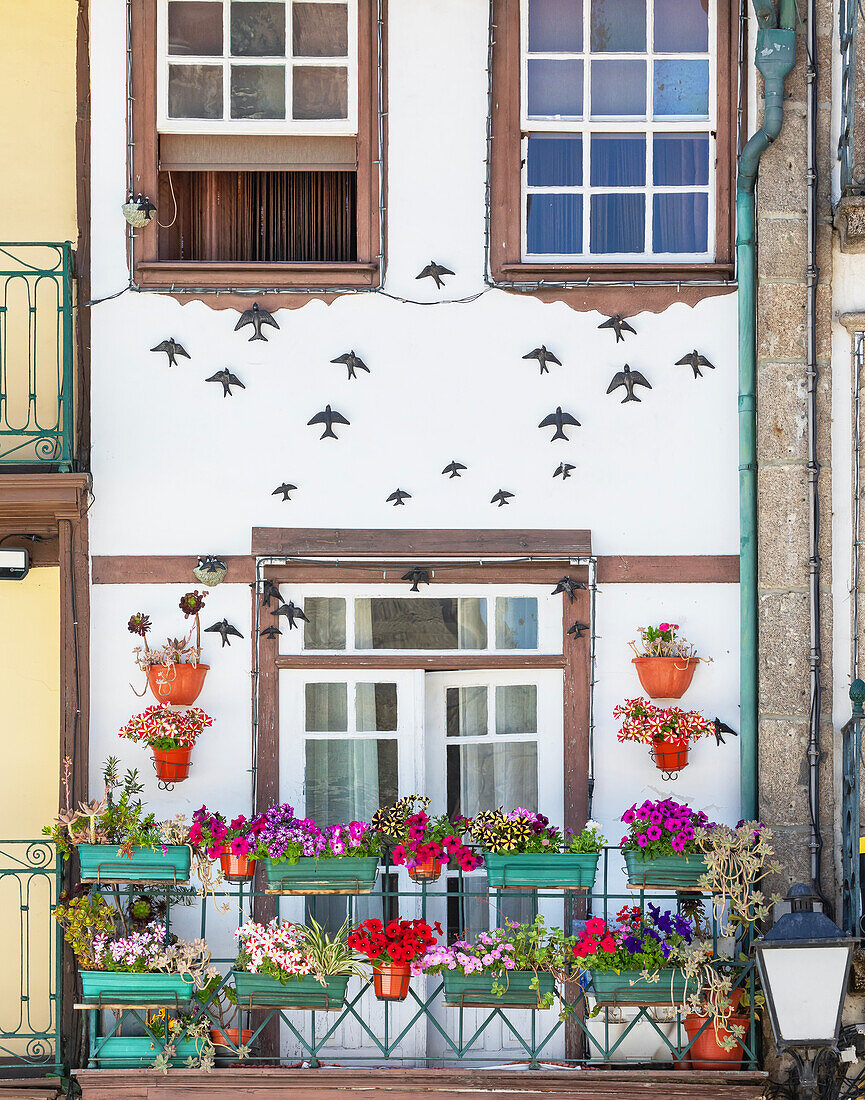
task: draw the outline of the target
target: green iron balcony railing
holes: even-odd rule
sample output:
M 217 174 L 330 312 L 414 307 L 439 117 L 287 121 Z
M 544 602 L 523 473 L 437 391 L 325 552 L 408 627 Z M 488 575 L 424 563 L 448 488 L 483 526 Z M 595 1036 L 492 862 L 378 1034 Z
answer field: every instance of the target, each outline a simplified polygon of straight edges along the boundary
M 865 720 L 865 682 L 857 678 L 851 685 L 849 692 L 852 705 L 851 717 L 842 730 L 842 805 L 841 809 L 842 833 L 842 928 L 850 935 L 857 937 L 862 936 L 862 884 L 860 872 L 860 801 L 861 793 L 860 770 L 862 766 L 862 725 Z
M 859 0 L 839 0 L 839 40 L 841 56 L 840 132 L 837 156 L 840 163 L 841 196 L 865 194 L 865 136 L 857 119 L 857 101 L 861 103 L 865 82 L 865 74 L 860 74 L 857 58 L 857 33 L 862 20 L 862 6 Z
M 73 460 L 73 280 L 71 243 L 0 243 L 0 468 L 7 467 L 69 471 Z

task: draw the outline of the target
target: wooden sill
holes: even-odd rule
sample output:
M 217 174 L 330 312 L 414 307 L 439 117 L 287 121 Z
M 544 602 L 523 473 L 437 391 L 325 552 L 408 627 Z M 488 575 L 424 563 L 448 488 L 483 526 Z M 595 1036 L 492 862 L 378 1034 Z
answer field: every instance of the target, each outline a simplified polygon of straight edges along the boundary
M 594 284 L 614 282 L 680 282 L 684 284 L 732 281 L 735 277 L 734 265 L 726 263 L 679 264 L 568 265 L 562 264 L 506 263 L 494 270 L 496 281 L 515 282 L 566 282 L 581 283 L 589 287 Z
M 325 263 L 250 263 L 167 261 L 139 261 L 135 267 L 140 286 L 178 291 L 189 290 L 269 289 L 290 288 L 328 289 L 373 287 L 378 285 L 378 264 L 374 262 Z

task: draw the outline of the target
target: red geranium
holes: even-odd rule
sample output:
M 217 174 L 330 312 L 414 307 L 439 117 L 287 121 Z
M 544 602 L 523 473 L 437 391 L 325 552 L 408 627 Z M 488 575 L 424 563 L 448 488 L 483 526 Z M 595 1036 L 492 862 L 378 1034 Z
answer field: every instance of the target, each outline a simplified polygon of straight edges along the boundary
M 385 925 L 379 919 L 369 919 L 359 924 L 349 933 L 348 944 L 354 950 L 367 956 L 374 965 L 385 965 L 391 963 L 408 963 L 424 953 L 427 947 L 437 942 L 432 929 L 442 936 L 442 929 L 437 921 L 432 927 L 423 920 L 391 920 Z

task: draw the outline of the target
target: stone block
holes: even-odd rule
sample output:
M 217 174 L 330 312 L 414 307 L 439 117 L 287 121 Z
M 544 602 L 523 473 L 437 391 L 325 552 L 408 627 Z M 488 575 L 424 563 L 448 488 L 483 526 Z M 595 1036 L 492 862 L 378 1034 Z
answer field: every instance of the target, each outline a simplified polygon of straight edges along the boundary
M 808 762 L 809 724 L 806 718 L 761 718 L 759 724 L 759 794 L 760 818 L 774 829 L 800 826 L 809 821 L 808 782 Z M 820 735 L 822 755 L 819 770 L 821 812 L 825 822 L 831 825 L 834 801 L 833 786 L 833 730 L 830 722 L 821 725 Z
M 764 283 L 758 287 L 757 318 L 758 339 L 757 352 L 759 358 L 774 359 L 803 359 L 806 352 L 806 328 L 807 306 L 805 286 L 775 283 Z
M 807 460 L 807 390 L 804 365 L 770 362 L 759 362 L 757 373 L 757 445 L 759 461 Z
M 804 218 L 791 216 L 787 217 L 761 217 L 759 222 L 758 243 L 758 273 L 760 278 L 776 278 L 804 282 L 806 277 L 807 255 L 807 223 Z
M 763 212 L 805 214 L 807 189 L 807 136 L 804 107 L 792 104 L 786 109 L 782 131 L 775 143 L 766 152 L 761 159 L 757 196 L 758 214 Z
M 793 463 L 778 466 L 760 465 L 758 469 L 758 540 L 759 548 L 758 581 L 761 588 L 780 589 L 804 587 L 808 582 L 809 538 L 809 502 L 807 468 L 803 465 Z
M 759 636 L 759 696 L 761 713 L 807 717 L 810 703 L 809 659 L 809 637 L 810 623 L 807 592 L 760 592 L 758 598 Z

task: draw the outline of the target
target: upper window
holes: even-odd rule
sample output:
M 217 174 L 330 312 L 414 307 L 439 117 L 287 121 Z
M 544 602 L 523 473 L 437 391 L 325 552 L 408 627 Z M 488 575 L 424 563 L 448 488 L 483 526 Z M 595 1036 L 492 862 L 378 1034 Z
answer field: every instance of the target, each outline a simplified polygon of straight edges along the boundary
M 711 232 L 715 155 L 714 69 L 711 51 L 714 0 L 522 0 L 523 256 L 527 259 L 630 261 L 644 259 L 709 260 L 714 250 Z

